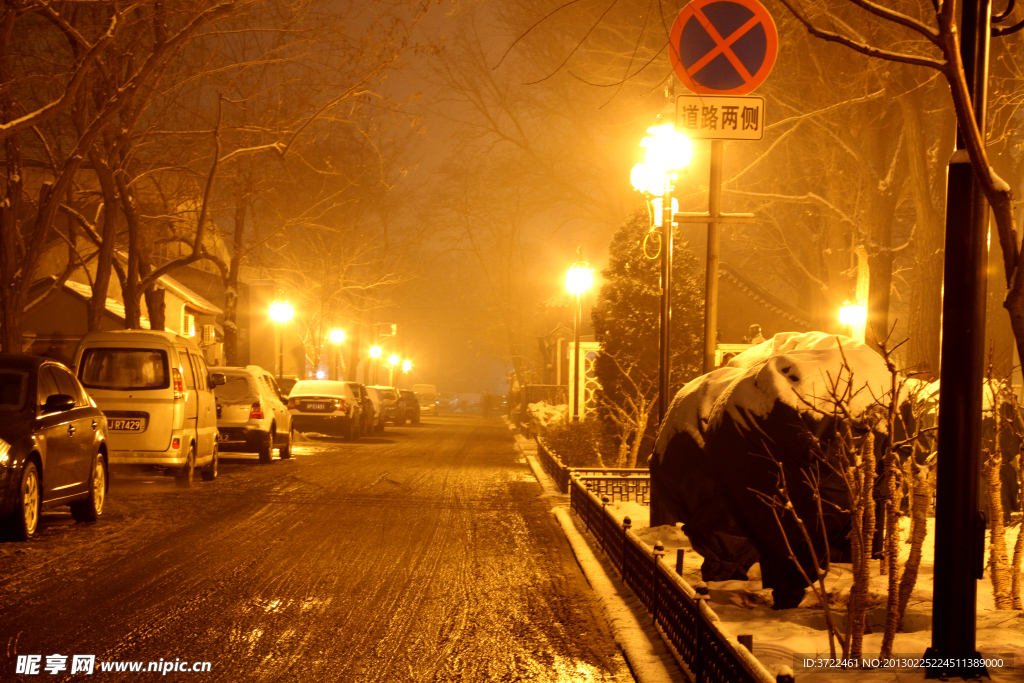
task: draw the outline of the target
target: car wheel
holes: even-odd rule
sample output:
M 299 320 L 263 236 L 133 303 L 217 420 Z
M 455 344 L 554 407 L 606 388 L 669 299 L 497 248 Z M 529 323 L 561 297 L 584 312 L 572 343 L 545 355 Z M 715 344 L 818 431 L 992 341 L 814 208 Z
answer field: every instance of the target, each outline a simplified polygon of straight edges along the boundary
M 274 431 L 270 431 L 267 435 L 264 441 L 260 446 L 258 450 L 259 461 L 262 463 L 270 463 L 271 461 L 273 445 L 275 439 L 275 435 Z
M 289 431 L 287 440 L 280 448 L 279 455 L 282 460 L 290 459 L 292 456 L 292 450 L 294 435 L 294 428 Z
M 202 467 L 201 472 L 202 479 L 205 481 L 214 481 L 218 476 L 219 472 L 218 468 L 219 464 L 219 448 L 215 443 L 213 457 L 210 463 Z
M 71 504 L 70 509 L 73 518 L 80 522 L 96 522 L 102 513 L 107 491 L 107 479 L 106 464 L 102 454 L 98 452 L 94 459 L 91 474 L 88 498 Z
M 189 451 L 185 464 L 175 474 L 176 485 L 183 488 L 187 488 L 191 486 L 193 478 L 195 465 L 195 449 L 194 444 L 190 444 Z
M 8 520 L 10 534 L 13 539 L 22 541 L 30 539 L 36 532 L 41 512 L 41 483 L 36 464 L 32 461 L 27 461 L 22 470 L 21 480 L 17 492 L 13 514 Z

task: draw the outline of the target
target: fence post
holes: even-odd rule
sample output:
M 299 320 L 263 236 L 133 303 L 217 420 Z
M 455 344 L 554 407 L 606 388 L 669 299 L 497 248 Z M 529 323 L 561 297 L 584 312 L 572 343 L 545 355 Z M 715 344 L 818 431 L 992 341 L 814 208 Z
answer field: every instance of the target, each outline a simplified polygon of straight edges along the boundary
M 683 575 L 684 564 L 685 548 L 678 548 L 676 556 L 676 571 L 679 576 Z
M 622 555 L 621 560 L 620 573 L 624 586 L 626 583 L 626 550 L 628 539 L 628 532 L 632 525 L 630 516 L 626 516 L 623 521 Z
M 657 626 L 658 606 L 658 564 L 659 558 L 665 555 L 664 546 L 660 540 L 655 542 L 654 548 L 652 552 L 653 563 L 652 580 L 652 593 L 651 604 L 652 620 Z
M 606 534 L 606 530 L 608 515 L 606 508 L 610 501 L 607 495 L 603 495 L 601 500 L 602 506 L 602 516 L 600 526 L 600 542 L 602 551 L 607 557 L 608 553 L 605 538 Z
M 753 655 L 753 634 L 747 635 L 741 635 L 737 636 L 737 641 L 743 646 Z
M 795 678 L 791 669 L 787 666 L 782 666 L 779 670 L 776 677 L 776 683 L 795 683 Z

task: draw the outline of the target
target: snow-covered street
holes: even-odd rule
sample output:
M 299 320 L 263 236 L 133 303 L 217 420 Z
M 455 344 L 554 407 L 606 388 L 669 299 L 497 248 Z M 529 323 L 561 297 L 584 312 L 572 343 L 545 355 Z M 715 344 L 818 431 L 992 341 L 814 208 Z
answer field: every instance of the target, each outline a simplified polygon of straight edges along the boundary
M 94 654 L 98 661 L 204 660 L 212 663 L 209 673 L 169 673 L 165 680 L 240 681 L 621 681 L 633 680 L 555 518 L 502 420 L 466 416 L 431 418 L 350 444 L 329 436 L 300 442 L 292 460 L 260 465 L 254 456 L 223 456 L 217 482 L 178 489 L 172 479 L 133 475 L 113 481 L 103 519 L 94 525 L 75 524 L 64 511 L 44 514 L 39 536 L 30 543 L 0 546 L 0 640 L 9 655 Z M 101 680 L 131 680 L 130 674 L 98 673 Z

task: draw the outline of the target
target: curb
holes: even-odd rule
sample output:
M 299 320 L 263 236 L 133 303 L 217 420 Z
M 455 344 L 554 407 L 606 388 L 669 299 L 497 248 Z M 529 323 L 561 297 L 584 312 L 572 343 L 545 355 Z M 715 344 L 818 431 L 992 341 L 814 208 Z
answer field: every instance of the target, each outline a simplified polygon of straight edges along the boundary
M 637 683 L 677 683 L 687 679 L 656 630 L 652 621 L 637 599 L 612 571 L 607 570 L 601 558 L 592 550 L 589 539 L 577 529 L 575 521 L 567 508 L 569 496 L 561 493 L 534 457 L 523 448 L 526 439 L 519 434 L 514 434 L 517 448 L 526 460 L 543 490 L 543 495 L 555 504 L 552 510 L 569 543 L 577 562 L 598 599 L 616 642 L 619 646 Z

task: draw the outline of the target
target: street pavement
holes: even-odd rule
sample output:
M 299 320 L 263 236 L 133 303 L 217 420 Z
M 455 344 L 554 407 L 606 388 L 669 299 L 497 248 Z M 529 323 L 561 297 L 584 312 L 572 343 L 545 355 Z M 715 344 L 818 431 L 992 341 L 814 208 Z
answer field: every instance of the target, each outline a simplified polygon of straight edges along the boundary
M 292 460 L 260 465 L 254 456 L 222 457 L 220 479 L 179 490 L 171 478 L 137 473 L 114 479 L 101 522 L 78 525 L 62 510 L 45 513 L 39 537 L 28 543 L 0 543 L 0 681 L 74 680 L 263 681 L 447 682 L 522 681 L 633 681 L 595 600 L 528 466 L 521 459 L 505 424 L 496 418 L 441 416 L 352 443 L 325 436 L 301 441 Z M 171 662 L 211 662 L 208 672 L 120 673 L 70 674 L 71 655 L 95 654 L 97 662 Z M 56 674 L 14 675 L 17 655 L 68 655 L 67 669 Z

